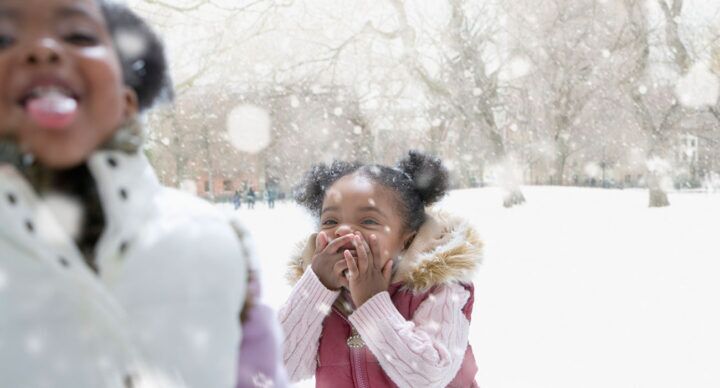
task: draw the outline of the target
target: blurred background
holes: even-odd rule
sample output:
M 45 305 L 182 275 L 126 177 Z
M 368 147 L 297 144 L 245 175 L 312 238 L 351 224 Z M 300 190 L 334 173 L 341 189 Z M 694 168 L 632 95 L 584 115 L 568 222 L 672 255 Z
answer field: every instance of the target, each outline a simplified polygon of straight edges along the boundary
M 167 185 L 193 184 L 202 196 L 219 199 L 246 185 L 262 192 L 269 183 L 287 193 L 310 163 L 340 158 L 392 164 L 409 148 L 423 149 L 441 156 L 452 170 L 455 188 L 501 185 L 515 194 L 509 205 L 522 200 L 520 184 L 610 187 L 645 187 L 654 191 L 652 206 L 665 204 L 664 193 L 674 189 L 717 189 L 720 184 L 720 107 L 718 101 L 720 66 L 720 2 L 704 0 L 471 0 L 373 0 L 363 1 L 325 0 L 132 0 L 131 6 L 154 23 L 167 41 L 177 93 L 175 107 L 150 116 L 151 140 L 147 151 Z
M 174 105 L 151 112 L 146 152 L 165 184 L 186 189 L 242 216 L 256 237 L 268 303 L 279 308 L 290 290 L 284 280 L 285 264 L 295 244 L 314 228 L 313 219 L 286 200 L 303 172 L 315 163 L 338 159 L 393 164 L 409 149 L 421 149 L 442 157 L 451 172 L 454 190 L 440 206 L 468 217 L 486 239 L 485 263 L 476 280 L 476 303 L 471 338 L 479 364 L 478 382 L 484 387 L 720 387 L 720 303 L 720 247 L 717 241 L 720 207 L 720 0 L 129 0 L 130 6 L 152 22 L 166 40 L 176 92 Z

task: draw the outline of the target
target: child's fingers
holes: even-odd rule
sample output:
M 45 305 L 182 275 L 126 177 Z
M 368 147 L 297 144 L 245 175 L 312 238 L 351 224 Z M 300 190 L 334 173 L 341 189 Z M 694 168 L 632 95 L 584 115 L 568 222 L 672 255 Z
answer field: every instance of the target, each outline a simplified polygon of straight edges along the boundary
M 358 235 L 367 255 L 369 259 L 369 266 L 371 266 L 375 267 L 375 262 L 373 261 L 374 255 L 368 242 L 363 236 L 362 234 L 358 232 Z
M 348 269 L 348 265 L 346 259 L 345 261 L 344 256 L 342 259 L 338 260 L 335 264 L 333 268 L 333 271 L 337 277 L 343 277 L 343 272 Z
M 379 243 L 376 235 L 372 233 L 369 237 L 370 242 L 369 243 L 369 248 L 372 253 L 373 260 L 375 268 L 382 269 L 385 257 L 380 250 Z
M 358 260 L 357 260 L 360 273 L 365 273 L 370 265 L 369 260 L 368 253 L 366 250 L 364 243 L 361 238 L 361 237 L 356 235 L 353 241 L 353 243 L 356 249 Z
M 343 252 L 347 264 L 348 270 L 348 279 L 352 277 L 357 275 L 359 271 L 358 270 L 357 264 L 354 258 L 348 249 Z
M 343 259 L 338 261 L 333 268 L 333 272 L 335 272 L 335 276 L 337 276 L 338 282 L 340 285 L 350 290 L 350 282 L 348 282 L 347 276 L 348 268 L 347 261 L 343 255 Z
M 355 233 L 358 237 L 358 242 L 360 245 L 362 249 L 364 249 L 366 257 L 368 258 L 368 267 L 375 267 L 375 264 L 373 258 L 373 253 L 367 241 L 364 237 L 360 232 L 355 232 Z
M 323 251 L 327 245 L 328 243 L 326 234 L 323 232 L 319 232 L 316 237 L 315 244 L 315 252 L 313 253 L 317 254 Z
M 342 246 L 353 240 L 354 236 L 353 234 L 347 234 L 336 239 L 329 243 L 325 249 L 325 252 L 332 253 L 338 253 L 338 252 Z
M 334 272 L 338 280 L 339 284 L 349 290 L 349 284 L 348 280 L 346 276 L 348 269 L 347 261 L 343 258 L 337 261 L 334 266 Z

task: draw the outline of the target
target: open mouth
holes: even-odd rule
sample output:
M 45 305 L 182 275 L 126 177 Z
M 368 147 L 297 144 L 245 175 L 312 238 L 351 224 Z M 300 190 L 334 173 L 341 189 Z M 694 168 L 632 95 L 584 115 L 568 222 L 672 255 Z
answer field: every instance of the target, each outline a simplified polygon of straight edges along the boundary
M 56 100 L 63 103 L 60 107 L 67 109 L 68 102 L 72 101 L 77 104 L 79 97 L 70 89 L 61 85 L 48 85 L 46 86 L 37 86 L 30 88 L 27 92 L 23 94 L 18 103 L 25 108 L 33 101 L 43 99 Z
M 39 82 L 32 85 L 21 96 L 18 103 L 25 111 L 33 122 L 40 127 L 51 129 L 62 129 L 68 127 L 74 120 L 77 114 L 78 105 L 80 98 L 71 88 L 59 81 L 50 81 L 48 82 Z
M 355 257 L 357 257 L 357 252 L 355 247 L 354 244 L 350 243 L 344 244 L 346 245 L 341 246 L 338 252 L 343 252 L 346 250 L 350 251 L 351 254 Z

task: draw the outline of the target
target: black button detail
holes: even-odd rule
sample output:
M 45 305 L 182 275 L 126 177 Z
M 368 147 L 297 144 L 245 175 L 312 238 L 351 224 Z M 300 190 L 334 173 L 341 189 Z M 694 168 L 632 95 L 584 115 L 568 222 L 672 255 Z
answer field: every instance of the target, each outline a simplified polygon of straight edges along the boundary
M 116 168 L 118 164 L 116 159 L 112 157 L 108 157 L 107 160 L 108 165 L 113 168 Z
M 17 203 L 17 199 L 15 195 L 11 193 L 8 193 L 7 195 L 7 199 L 10 204 L 12 205 L 16 205 Z
M 129 245 L 130 244 L 126 241 L 125 241 L 120 244 L 119 249 L 120 254 L 124 254 L 127 252 Z
M 119 192 L 121 199 L 126 200 L 128 199 L 128 194 L 127 190 L 123 188 L 122 190 L 121 188 Z
M 31 233 L 33 233 L 35 230 L 34 225 L 31 221 L 27 220 L 26 222 L 25 220 L 25 225 L 27 230 Z
M 64 257 L 59 257 L 59 263 L 64 267 L 68 268 L 70 265 L 69 261 Z

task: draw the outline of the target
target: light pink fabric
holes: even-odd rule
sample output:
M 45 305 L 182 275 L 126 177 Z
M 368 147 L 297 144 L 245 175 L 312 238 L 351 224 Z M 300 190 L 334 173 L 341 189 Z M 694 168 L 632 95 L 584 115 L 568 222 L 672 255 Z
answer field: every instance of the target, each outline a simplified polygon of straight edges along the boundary
M 406 320 L 398 311 L 387 292 L 380 293 L 369 300 L 348 317 L 391 380 L 400 387 L 443 387 L 450 383 L 458 372 L 465 356 L 469 329 L 469 322 L 462 311 L 470 296 L 469 291 L 459 284 L 449 284 L 437 287 L 417 309 L 411 320 Z M 285 361 L 291 381 L 296 381 L 312 376 L 316 370 L 318 345 L 324 319 L 338 293 L 325 289 L 309 267 L 281 311 L 281 322 L 285 331 Z

